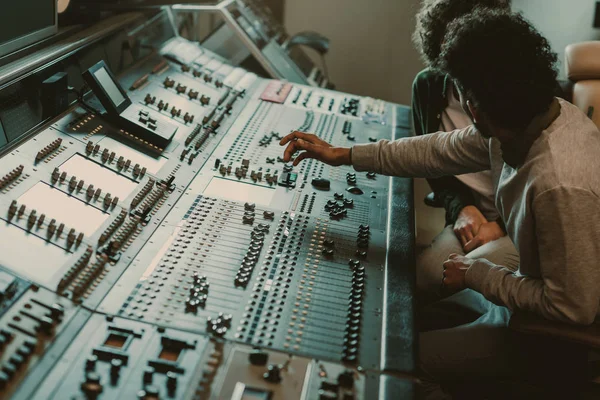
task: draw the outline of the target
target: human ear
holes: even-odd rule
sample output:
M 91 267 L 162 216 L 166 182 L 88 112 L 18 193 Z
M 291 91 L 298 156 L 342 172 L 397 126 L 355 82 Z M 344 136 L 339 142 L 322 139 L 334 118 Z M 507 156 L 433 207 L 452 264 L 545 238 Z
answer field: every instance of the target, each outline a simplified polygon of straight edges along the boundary
M 467 100 L 466 104 L 467 104 L 468 111 L 471 116 L 473 123 L 478 123 L 478 113 L 476 108 L 475 108 L 470 100 Z

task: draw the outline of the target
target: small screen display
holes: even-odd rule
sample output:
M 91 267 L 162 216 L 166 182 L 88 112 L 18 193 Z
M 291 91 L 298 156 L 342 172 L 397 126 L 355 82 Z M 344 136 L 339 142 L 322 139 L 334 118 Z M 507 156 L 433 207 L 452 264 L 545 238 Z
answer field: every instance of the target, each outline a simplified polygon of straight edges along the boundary
M 94 75 L 108 96 L 115 107 L 119 107 L 126 99 L 122 94 L 118 87 L 108 73 L 105 68 L 101 68 L 94 73 Z

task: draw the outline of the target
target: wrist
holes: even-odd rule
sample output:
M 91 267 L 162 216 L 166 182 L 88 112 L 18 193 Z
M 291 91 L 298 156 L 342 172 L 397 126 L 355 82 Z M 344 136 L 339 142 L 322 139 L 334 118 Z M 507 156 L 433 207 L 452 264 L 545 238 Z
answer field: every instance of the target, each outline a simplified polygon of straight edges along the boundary
M 339 152 L 340 154 L 339 159 L 340 165 L 352 165 L 352 148 L 339 148 Z

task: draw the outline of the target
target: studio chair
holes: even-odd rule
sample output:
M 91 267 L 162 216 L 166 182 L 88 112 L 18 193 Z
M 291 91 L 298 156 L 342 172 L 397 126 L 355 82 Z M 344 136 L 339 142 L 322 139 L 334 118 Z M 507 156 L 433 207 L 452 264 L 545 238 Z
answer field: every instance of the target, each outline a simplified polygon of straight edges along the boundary
M 579 108 L 590 117 L 595 124 L 600 127 L 600 41 L 589 41 L 569 45 L 566 49 L 565 54 L 565 68 L 568 81 L 572 85 L 571 92 L 572 97 L 571 102 Z

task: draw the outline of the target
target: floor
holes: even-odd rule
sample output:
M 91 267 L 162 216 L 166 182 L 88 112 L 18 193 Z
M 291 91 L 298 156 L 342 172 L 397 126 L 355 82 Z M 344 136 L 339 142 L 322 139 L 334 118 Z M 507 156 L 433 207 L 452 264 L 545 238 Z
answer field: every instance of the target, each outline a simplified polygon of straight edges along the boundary
M 426 195 L 431 192 L 430 188 L 425 179 L 414 179 L 414 194 L 415 198 L 414 202 L 415 206 L 416 222 L 416 242 L 417 250 L 428 245 L 432 240 L 444 227 L 444 209 L 438 209 L 427 206 L 424 204 L 423 200 Z

